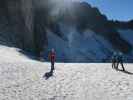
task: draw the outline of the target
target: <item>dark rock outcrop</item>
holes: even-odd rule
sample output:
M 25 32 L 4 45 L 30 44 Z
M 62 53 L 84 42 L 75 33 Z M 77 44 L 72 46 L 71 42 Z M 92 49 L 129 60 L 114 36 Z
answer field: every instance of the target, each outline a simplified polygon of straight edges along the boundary
M 121 37 L 117 30 L 117 29 L 121 28 L 126 29 L 132 28 L 132 21 L 128 22 L 117 22 L 109 21 L 105 15 L 101 14 L 99 10 L 97 8 L 93 7 L 87 3 L 85 2 L 75 2 L 77 3 L 73 3 L 73 5 L 71 7 L 67 8 L 63 11 L 60 13 L 59 20 L 55 21 L 58 23 L 59 21 L 62 22 L 69 24 L 75 25 L 77 28 L 81 33 L 86 29 L 90 29 L 97 33 L 97 34 L 102 36 L 108 40 L 112 45 L 114 48 L 115 49 L 122 51 L 123 53 L 127 53 L 131 51 L 132 50 L 132 46 L 125 40 Z
M 117 29 L 121 28 L 126 29 L 130 28 L 133 29 L 133 21 L 126 22 L 114 21 L 109 21 L 105 15 L 102 15 L 98 9 L 94 7 L 85 2 L 74 2 L 68 7 L 59 10 L 59 14 L 55 16 L 54 17 L 50 15 L 52 8 L 49 1 L 47 0 L 0 0 L 0 40 L 2 44 L 7 44 L 11 46 L 15 46 L 23 49 L 24 50 L 35 52 L 37 56 L 40 56 L 40 52 L 46 49 L 47 47 L 47 42 L 46 29 L 49 29 L 59 36 L 62 37 L 61 35 L 60 28 L 57 23 L 63 22 L 68 24 L 75 25 L 78 31 L 82 34 L 82 33 L 85 29 L 89 29 L 93 30 L 97 34 L 102 36 L 111 43 L 114 48 L 119 50 L 123 52 L 123 53 L 127 53 L 131 51 L 132 50 L 132 46 L 125 40 L 120 36 L 117 30 Z
M 40 52 L 40 51 L 44 49 L 44 45 L 47 46 L 45 28 L 45 20 L 44 20 L 46 15 L 44 14 L 46 13 L 45 11 L 46 7 L 45 9 L 40 9 L 35 5 L 33 0 L 1 0 L 0 3 L 0 23 L 0 35 L 5 36 L 3 37 L 5 41 L 3 42 L 7 42 L 10 41 L 10 44 L 13 46 L 15 46 L 23 49 L 24 50 L 35 52 L 38 56 Z M 9 44 L 8 42 L 7 44 Z

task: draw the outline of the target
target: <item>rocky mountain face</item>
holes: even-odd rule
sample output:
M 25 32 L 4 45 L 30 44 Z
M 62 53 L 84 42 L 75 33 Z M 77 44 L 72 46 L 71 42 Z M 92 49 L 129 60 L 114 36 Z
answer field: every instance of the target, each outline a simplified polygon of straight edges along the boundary
M 130 44 L 126 41 L 121 38 L 117 30 L 119 28 L 128 28 L 132 29 L 132 25 L 130 24 L 133 22 L 119 22 L 109 21 L 106 16 L 101 14 L 97 8 L 92 8 L 88 3 L 82 2 L 84 3 L 75 3 L 69 8 L 65 10 L 67 11 L 62 11 L 64 12 L 60 14 L 63 15 L 59 18 L 61 22 L 63 21 L 70 24 L 70 23 L 75 24 L 75 25 L 80 32 L 82 32 L 86 29 L 90 29 L 107 39 L 113 46 L 114 48 L 119 50 L 123 52 L 123 53 L 127 53 L 127 52 L 131 51 L 132 48 Z M 58 20 L 57 22 L 59 22 Z
M 108 20 L 106 16 L 101 14 L 99 10 L 85 2 L 73 2 L 68 5 L 65 5 L 65 7 L 60 4 L 60 5 L 53 3 L 51 3 L 52 0 L 20 0 L 0 0 L 0 43 L 3 44 L 11 46 L 15 46 L 27 51 L 30 51 L 36 53 L 36 56 L 40 56 L 40 52 L 44 51 L 44 52 L 48 50 L 48 47 L 53 47 L 48 45 L 49 43 L 49 37 L 48 37 L 51 31 L 54 35 L 55 35 L 64 40 L 69 40 L 69 39 L 66 35 L 70 33 L 69 29 L 74 28 L 79 35 L 80 32 L 81 37 L 83 36 L 85 32 L 87 33 L 85 34 L 90 34 L 90 33 L 85 31 L 87 30 L 91 30 L 95 36 L 99 36 L 105 39 L 112 46 L 113 50 L 117 50 L 123 52 L 124 54 L 128 54 L 132 51 L 132 47 L 133 47 L 128 41 L 121 36 L 119 31 L 117 30 L 120 29 L 124 30 L 129 29 L 133 30 L 133 21 L 125 22 L 116 21 L 112 21 Z M 65 26 L 66 28 L 64 33 L 63 27 Z M 89 48 L 87 46 L 83 48 Z M 63 24 L 64 26 L 61 25 Z M 72 26 L 71 28 L 69 27 Z
M 55 17 L 53 23 L 51 25 L 55 27 L 49 27 L 49 31 L 47 32 L 48 36 L 48 47 L 49 49 L 53 47 L 57 50 L 58 61 L 76 61 L 80 62 L 85 61 L 85 62 L 90 61 L 97 61 L 95 62 L 109 60 L 114 52 L 121 52 L 125 55 L 126 61 L 131 61 L 132 49 L 133 45 L 131 44 L 131 40 L 128 36 L 125 40 L 125 36 L 124 37 L 123 35 L 123 31 L 119 31 L 117 30 L 133 30 L 132 25 L 132 21 L 127 22 L 113 21 L 108 20 L 106 16 L 101 14 L 99 10 L 85 2 L 75 2 L 70 5 L 69 6 L 62 9 L 57 9 L 58 13 Z M 125 31 L 124 35 L 126 34 L 131 36 L 133 31 L 127 32 Z M 52 42 L 52 41 L 57 41 L 53 43 Z
M 6 0 L 1 0 L 0 3 L 0 9 L 1 7 L 0 16 L 0 35 L 3 37 L 0 37 L 4 40 L 3 43 L 10 45 L 16 46 L 25 50 L 35 52 L 38 56 L 39 54 L 39 52 L 43 50 L 44 46 L 42 45 L 47 45 L 46 41 L 45 24 L 45 17 L 46 15 L 45 8 L 38 8 L 34 1 L 32 0 L 10 0 L 12 1 Z M 5 43 L 8 42 L 10 43 Z

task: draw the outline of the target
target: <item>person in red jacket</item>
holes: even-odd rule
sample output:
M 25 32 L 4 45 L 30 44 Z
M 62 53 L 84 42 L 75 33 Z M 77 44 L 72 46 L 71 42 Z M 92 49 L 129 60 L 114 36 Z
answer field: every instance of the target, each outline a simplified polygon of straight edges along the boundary
M 55 50 L 53 49 L 51 49 L 51 52 L 49 54 L 49 59 L 51 63 L 51 71 L 52 71 L 56 68 L 54 68 L 56 53 L 55 55 Z

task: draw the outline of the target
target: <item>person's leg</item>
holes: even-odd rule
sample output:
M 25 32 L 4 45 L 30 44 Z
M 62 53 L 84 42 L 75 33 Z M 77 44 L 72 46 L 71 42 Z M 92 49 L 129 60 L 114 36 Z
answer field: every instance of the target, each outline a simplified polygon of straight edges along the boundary
M 113 70 L 115 66 L 115 62 L 113 61 L 112 61 L 112 68 Z
M 116 69 L 117 63 L 116 59 L 115 61 L 114 59 L 114 69 Z
M 51 61 L 51 71 L 53 71 L 53 63 Z
M 53 70 L 55 70 L 55 65 L 54 67 L 55 63 L 53 61 Z
M 52 70 L 54 70 L 54 62 L 52 62 L 51 69 Z
M 116 62 L 115 69 L 118 70 L 119 62 Z
M 124 64 L 123 66 L 123 61 L 120 62 L 120 63 L 122 67 L 123 71 L 125 71 Z

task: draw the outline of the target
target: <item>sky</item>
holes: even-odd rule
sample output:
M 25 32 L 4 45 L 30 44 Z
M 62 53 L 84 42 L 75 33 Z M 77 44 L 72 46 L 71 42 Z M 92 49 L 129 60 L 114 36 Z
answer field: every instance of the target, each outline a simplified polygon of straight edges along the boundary
M 113 18 L 113 20 L 126 21 L 133 19 L 133 0 L 83 0 L 86 1 L 94 7 L 94 6 L 97 7 L 98 7 L 102 14 L 105 14 L 108 18 L 108 19 L 112 20 Z

